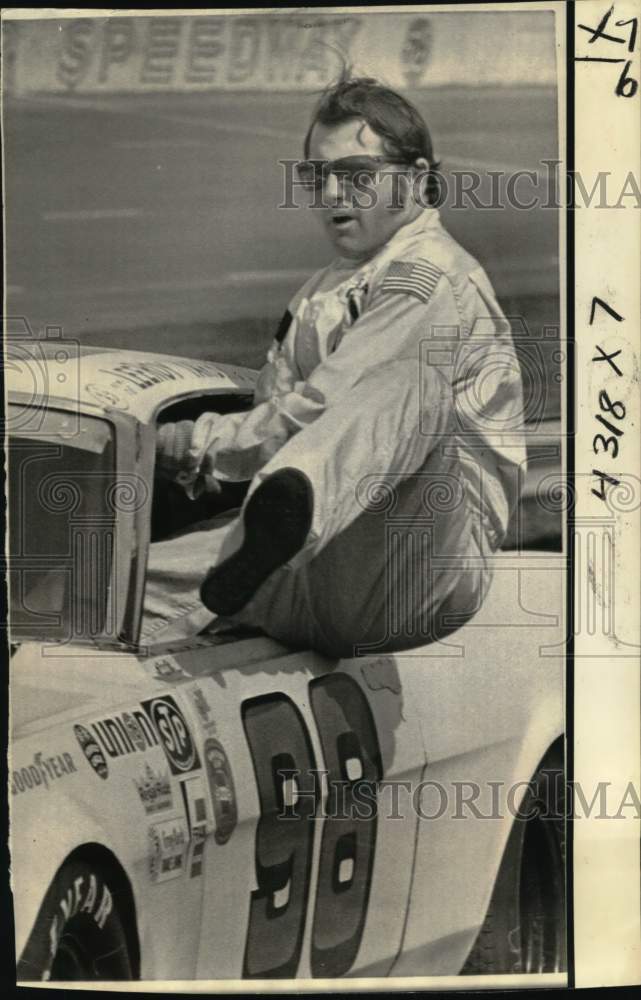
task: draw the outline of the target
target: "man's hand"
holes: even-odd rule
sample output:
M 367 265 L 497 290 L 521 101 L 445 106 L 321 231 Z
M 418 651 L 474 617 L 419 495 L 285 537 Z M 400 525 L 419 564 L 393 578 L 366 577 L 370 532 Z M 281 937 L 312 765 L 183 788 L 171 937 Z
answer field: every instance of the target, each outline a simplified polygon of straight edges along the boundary
M 156 441 L 156 468 L 161 475 L 184 486 L 190 495 L 197 495 L 201 492 L 220 493 L 221 486 L 213 474 L 213 457 L 207 454 L 202 455 L 202 447 L 194 438 L 194 421 L 184 420 L 176 423 L 167 423 L 158 427 Z
M 259 375 L 254 392 L 254 406 L 273 397 L 286 394 L 294 389 L 296 377 L 283 357 L 278 354 L 271 362 L 264 366 Z
M 180 473 L 193 473 L 197 471 L 197 464 L 190 450 L 192 441 L 194 422 L 190 420 L 183 420 L 176 423 L 168 423 L 160 425 L 157 430 L 156 443 L 156 463 L 158 471 L 168 479 L 175 480 Z

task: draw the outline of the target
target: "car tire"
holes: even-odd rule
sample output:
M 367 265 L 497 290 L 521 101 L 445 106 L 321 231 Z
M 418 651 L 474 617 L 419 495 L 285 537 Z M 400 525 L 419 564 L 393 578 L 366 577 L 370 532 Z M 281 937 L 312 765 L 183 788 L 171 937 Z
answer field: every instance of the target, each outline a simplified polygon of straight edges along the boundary
M 104 873 L 100 868 L 79 860 L 73 860 L 64 864 L 53 879 L 41 906 L 32 931 L 17 966 L 17 981 L 51 980 L 56 981 L 128 980 L 133 978 L 126 934 L 118 910 L 116 898 Z
M 529 785 L 509 836 L 485 920 L 461 974 L 544 973 L 565 971 L 566 965 L 564 771 L 557 761 L 540 766 Z

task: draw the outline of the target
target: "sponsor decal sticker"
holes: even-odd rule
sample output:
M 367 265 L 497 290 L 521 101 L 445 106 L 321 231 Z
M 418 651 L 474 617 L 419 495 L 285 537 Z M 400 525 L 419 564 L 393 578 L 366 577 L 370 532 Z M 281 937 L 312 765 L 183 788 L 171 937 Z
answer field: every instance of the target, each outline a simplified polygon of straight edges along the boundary
M 195 709 L 198 714 L 202 724 L 205 729 L 214 733 L 216 732 L 216 724 L 211 715 L 211 707 L 202 689 L 197 685 L 188 689 Z
M 149 828 L 148 835 L 150 852 L 149 861 L 149 871 L 151 882 L 158 883 L 168 881 L 182 875 L 185 868 L 185 860 L 189 839 L 187 825 L 183 818 L 178 818 L 156 823 Z
M 141 727 L 134 717 L 129 712 L 124 712 L 121 717 L 126 730 L 130 738 L 137 750 L 144 752 L 147 748 L 147 743 Z
M 225 380 L 253 386 L 254 380 L 246 374 L 230 366 L 228 371 L 223 371 L 212 362 L 203 362 L 180 359 L 168 361 L 164 358 L 135 362 L 122 361 L 107 368 L 99 368 L 97 372 L 97 381 L 84 384 L 84 391 L 91 397 L 104 405 L 117 406 L 126 410 L 130 399 L 137 396 L 140 392 L 169 382 L 181 382 L 195 378 Z
M 77 724 L 73 726 L 75 735 L 82 750 L 90 765 L 99 776 L 105 780 L 108 776 L 108 765 L 105 757 L 95 738 L 87 728 L 80 724 Z
M 154 668 L 156 673 L 159 677 L 168 678 L 178 676 L 184 676 L 184 670 L 174 661 L 163 658 L 154 662 Z
M 205 788 L 202 773 L 182 781 L 181 786 L 187 819 L 189 825 L 190 843 L 188 855 L 187 866 L 191 878 L 199 876 L 202 872 L 203 857 L 206 837 L 207 809 Z
M 207 773 L 216 826 L 215 837 L 217 843 L 224 844 L 230 837 L 237 823 L 237 807 L 233 777 L 227 756 L 220 742 L 213 738 L 208 738 L 205 742 L 204 752 Z
M 140 779 L 134 779 L 134 783 L 141 801 L 147 814 L 153 814 L 173 807 L 173 799 L 171 785 L 168 771 L 156 772 L 147 761 L 143 775 Z
M 207 817 L 207 813 L 205 789 L 202 774 L 199 774 L 180 782 L 184 803 L 186 816 L 191 834 L 195 828 L 206 824 Z
M 153 723 L 170 765 L 173 774 L 183 774 L 200 767 L 200 760 L 186 721 L 175 700 L 168 694 L 142 703 L 149 718 Z
M 206 830 L 204 826 L 194 829 L 192 839 L 190 843 L 190 850 L 188 863 L 190 879 L 202 875 L 203 858 L 205 845 Z
M 227 376 L 214 363 L 185 360 L 168 361 L 163 359 L 133 363 L 125 361 L 117 363 L 110 368 L 98 369 L 101 373 L 108 376 L 115 375 L 119 378 L 110 384 L 115 387 L 120 388 L 124 384 L 135 390 L 143 390 L 168 381 L 181 381 L 194 376 L 198 377 L 223 379 Z
M 12 796 L 35 788 L 43 788 L 48 790 L 50 782 L 62 778 L 66 775 L 77 772 L 76 765 L 70 753 L 66 753 L 45 756 L 42 752 L 36 752 L 33 758 L 33 762 L 27 765 L 18 767 L 11 772 L 11 788 Z
M 98 719 L 85 726 L 78 725 L 73 728 L 77 738 L 90 763 L 94 766 L 86 750 L 90 749 L 93 757 L 97 762 L 101 757 L 106 763 L 107 758 L 115 759 L 134 753 L 140 753 L 158 745 L 158 738 L 154 727 L 139 706 L 127 711 Z M 102 777 L 107 777 L 107 768 L 105 763 L 104 774 L 95 767 Z M 100 758 L 95 754 L 96 747 L 99 751 Z

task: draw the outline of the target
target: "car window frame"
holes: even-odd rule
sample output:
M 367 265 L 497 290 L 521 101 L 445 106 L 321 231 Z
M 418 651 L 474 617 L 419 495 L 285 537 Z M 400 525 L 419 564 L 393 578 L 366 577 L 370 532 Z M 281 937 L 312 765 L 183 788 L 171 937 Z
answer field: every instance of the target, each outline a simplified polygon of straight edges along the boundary
M 144 524 L 137 525 L 139 544 L 139 549 L 143 554 L 136 569 L 134 582 L 130 596 L 131 629 L 130 634 L 132 644 L 137 651 L 143 654 L 154 645 L 153 640 L 144 644 L 140 644 L 140 636 L 151 532 L 151 513 L 153 501 L 156 430 L 159 418 L 164 411 L 183 400 L 221 396 L 231 396 L 248 397 L 249 393 L 246 386 L 233 388 L 216 386 L 207 391 L 202 388 L 177 394 L 161 402 L 153 411 L 147 423 L 139 423 L 145 446 L 140 451 L 143 463 L 142 473 L 149 486 L 148 511 Z

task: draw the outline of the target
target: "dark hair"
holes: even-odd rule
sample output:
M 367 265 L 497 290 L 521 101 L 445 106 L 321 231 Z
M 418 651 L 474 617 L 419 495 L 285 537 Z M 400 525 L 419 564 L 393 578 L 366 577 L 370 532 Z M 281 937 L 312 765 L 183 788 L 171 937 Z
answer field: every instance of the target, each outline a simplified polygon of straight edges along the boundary
M 427 202 L 432 205 L 439 200 L 440 188 L 438 178 L 439 162 L 435 160 L 430 132 L 424 119 L 416 107 L 400 94 L 372 78 L 351 78 L 348 70 L 344 70 L 339 79 L 324 91 L 314 111 L 304 142 L 304 156 L 308 157 L 312 131 L 316 124 L 335 125 L 354 119 L 363 119 L 383 140 L 385 152 L 391 156 L 398 157 L 412 164 L 419 158 L 426 158 L 430 168 L 426 183 Z

